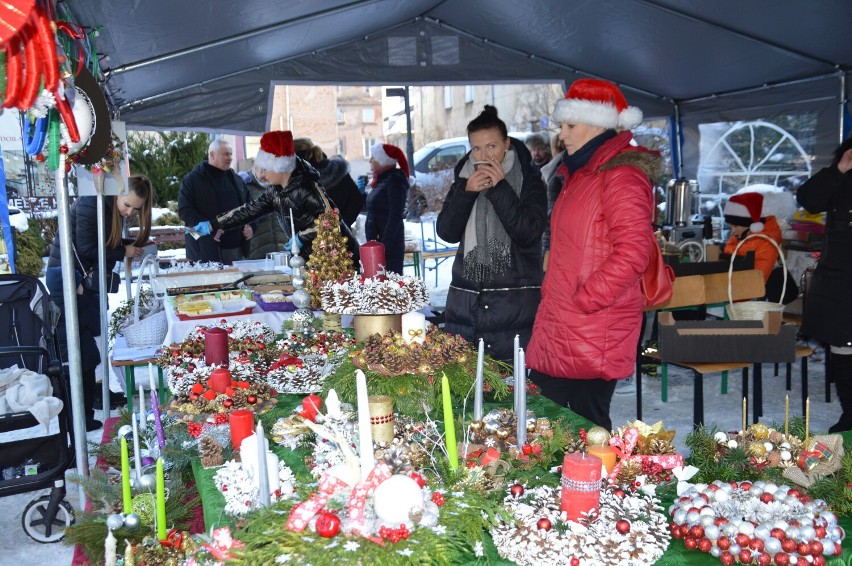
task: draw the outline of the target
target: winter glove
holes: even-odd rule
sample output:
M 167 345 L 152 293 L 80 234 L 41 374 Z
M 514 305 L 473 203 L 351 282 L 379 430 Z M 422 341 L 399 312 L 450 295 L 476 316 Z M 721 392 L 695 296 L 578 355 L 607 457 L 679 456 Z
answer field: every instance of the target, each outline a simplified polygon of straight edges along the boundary
M 193 229 L 201 235 L 203 236 L 210 235 L 212 227 L 210 221 L 203 221 L 195 225 Z
M 284 244 L 284 249 L 289 252 L 293 252 L 293 242 L 295 238 L 297 248 L 302 249 L 303 245 L 298 236 L 297 234 L 292 238 L 288 242 Z

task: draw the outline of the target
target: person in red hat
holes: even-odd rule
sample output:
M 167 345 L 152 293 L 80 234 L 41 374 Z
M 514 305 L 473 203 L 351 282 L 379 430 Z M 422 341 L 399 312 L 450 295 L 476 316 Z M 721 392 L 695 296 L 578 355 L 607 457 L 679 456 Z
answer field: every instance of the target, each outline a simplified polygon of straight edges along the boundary
M 652 187 L 659 173 L 660 154 L 631 145 L 632 135 L 628 130 L 642 122 L 642 111 L 629 105 L 618 87 L 609 81 L 584 78 L 573 83 L 564 98 L 557 103 L 553 119 L 560 124 L 560 137 L 566 148 L 557 174 L 565 180 L 551 212 L 551 245 L 547 270 L 542 289 L 542 297 L 526 357 L 532 378 L 545 396 L 609 430 L 613 426 L 608 412 L 617 381 L 632 376 L 644 317 L 640 277 L 648 266 L 653 248 L 652 219 L 654 208 Z
M 368 241 L 375 240 L 383 244 L 385 249 L 386 270 L 402 275 L 403 270 L 405 235 L 403 214 L 409 188 L 408 178 L 410 174 L 409 166 L 404 152 L 398 147 L 390 144 L 377 143 L 370 147 L 370 164 L 372 171 L 371 190 L 366 199 L 366 209 L 365 236 Z
M 220 228 L 227 230 L 241 226 L 271 213 L 275 213 L 290 242 L 294 239 L 290 227 L 291 213 L 301 256 L 307 260 L 311 255 L 316 234 L 315 220 L 323 213 L 335 208 L 334 204 L 327 196 L 323 188 L 319 183 L 320 175 L 308 162 L 298 157 L 295 153 L 293 138 L 291 131 L 271 131 L 262 135 L 260 142 L 260 147 L 254 162 L 254 173 L 259 181 L 269 185 L 257 199 L 219 215 L 216 220 Z M 356 266 L 359 258 L 357 241 L 347 225 L 340 219 L 340 232 L 348 238 L 347 247 Z
M 778 259 L 778 250 L 771 242 L 761 237 L 747 238 L 753 234 L 762 234 L 772 239 L 780 245 L 782 237 L 781 229 L 775 217 L 763 215 L 764 199 L 763 195 L 757 192 L 746 192 L 732 195 L 728 200 L 724 208 L 724 219 L 732 226 L 732 233 L 723 251 L 727 254 L 732 254 L 740 242 L 747 239 L 737 251 L 737 255 L 744 256 L 750 252 L 755 252 L 755 269 L 760 269 L 764 275 L 764 282 L 768 280 Z
M 454 179 L 436 222 L 436 235 L 446 242 L 460 244 L 452 267 L 452 281 L 447 295 L 444 328 L 449 333 L 457 334 L 475 345 L 482 338 L 486 352 L 495 359 L 510 361 L 514 359 L 514 342 L 517 335 L 522 348 L 528 343 L 541 295 L 542 268 L 541 239 L 546 222 L 546 190 L 540 172 L 532 165 L 532 156 L 523 142 L 508 136 L 506 124 L 499 117 L 496 107 L 486 105 L 481 113 L 468 124 L 467 133 L 472 150 L 455 166 Z

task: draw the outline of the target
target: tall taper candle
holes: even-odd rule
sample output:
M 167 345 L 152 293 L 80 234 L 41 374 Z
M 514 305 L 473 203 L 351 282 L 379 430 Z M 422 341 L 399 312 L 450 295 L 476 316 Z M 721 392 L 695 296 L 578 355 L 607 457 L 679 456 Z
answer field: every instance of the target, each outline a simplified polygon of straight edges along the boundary
M 156 470 L 155 483 L 156 489 L 155 493 L 156 521 L 157 536 L 158 540 L 162 541 L 167 539 L 166 508 L 165 501 L 165 486 L 163 466 L 163 462 L 162 458 L 158 458 L 156 464 Z
M 132 421 L 133 437 L 133 443 L 135 467 L 135 476 L 137 481 L 141 478 L 142 474 L 141 456 L 140 452 L 139 433 L 139 429 L 137 425 L 137 415 L 131 415 Z
M 806 398 L 805 413 L 805 437 L 803 447 L 804 450 L 809 450 L 808 446 L 810 427 L 810 402 L 809 397 Z
M 150 361 L 148 364 L 149 387 L 149 389 L 152 391 L 156 389 L 156 384 L 155 375 L 153 365 Z
M 375 465 L 374 452 L 370 419 L 368 392 L 366 378 L 365 374 L 360 369 L 356 371 L 357 406 L 358 420 L 359 444 L 359 458 L 361 469 L 361 481 L 365 481 Z
M 150 392 L 151 402 L 152 406 L 158 446 L 161 451 L 164 447 L 165 443 L 159 404 L 158 393 L 156 388 L 152 388 Z
M 108 534 L 105 540 L 105 556 L 104 560 L 105 566 L 115 566 L 117 562 L 117 541 L 114 536 L 111 529 L 108 529 Z
M 517 447 L 523 447 L 526 443 L 527 436 L 526 421 L 526 383 L 525 352 L 521 347 L 518 354 L 518 364 L 520 375 L 519 383 L 518 408 L 516 415 L 517 428 L 516 426 Z
M 742 431 L 745 432 L 747 428 L 747 398 L 743 396 L 742 403 Z
M 267 464 L 267 443 L 262 422 L 259 422 L 256 428 L 257 448 L 257 458 L 258 458 L 256 470 L 258 478 L 259 490 L 259 501 L 262 506 L 269 506 L 271 501 L 270 499 L 269 478 Z
M 446 373 L 442 372 L 442 391 L 445 434 L 445 440 L 449 466 L 454 470 L 458 469 L 458 459 L 454 417 L 453 413 L 449 383 Z
M 513 374 L 514 378 L 513 382 L 514 392 L 513 410 L 517 413 L 518 405 L 518 397 L 519 393 L 518 386 L 519 377 L 518 364 L 518 356 L 520 345 L 519 335 L 515 335 L 513 345 Z
M 294 256 L 299 254 L 299 247 L 296 233 L 295 228 L 293 210 L 291 207 L 290 212 L 291 241 L 292 245 L 291 252 Z
M 123 513 L 128 514 L 132 512 L 132 504 L 130 478 L 130 472 L 129 455 L 127 441 L 125 437 L 122 437 L 120 450 L 121 464 L 122 497 L 123 499 Z
M 145 404 L 144 387 L 140 383 L 139 388 L 139 416 L 140 418 L 139 422 L 140 430 L 145 430 L 147 426 L 147 412 Z
M 476 369 L 473 414 L 473 421 L 481 421 L 483 417 L 483 395 L 484 347 L 484 340 L 480 337 L 478 345 L 478 353 Z
M 785 408 L 784 431 L 784 440 L 787 441 L 789 437 L 789 395 L 785 395 Z

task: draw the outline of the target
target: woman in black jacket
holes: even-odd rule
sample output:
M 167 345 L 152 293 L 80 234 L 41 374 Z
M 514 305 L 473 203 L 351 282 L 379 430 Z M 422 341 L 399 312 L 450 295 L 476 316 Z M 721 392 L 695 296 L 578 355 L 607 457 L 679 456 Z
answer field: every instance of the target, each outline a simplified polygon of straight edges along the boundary
M 292 237 L 290 223 L 291 210 L 302 257 L 308 260 L 313 250 L 313 243 L 316 236 L 315 220 L 323 213 L 334 207 L 319 184 L 319 173 L 308 163 L 295 155 L 292 133 L 288 131 L 273 131 L 262 134 L 260 148 L 254 162 L 254 171 L 258 180 L 270 184 L 259 197 L 241 206 L 219 215 L 216 220 L 220 228 L 226 230 L 241 226 L 274 212 L 288 238 Z M 358 243 L 347 225 L 340 219 L 341 233 L 348 238 L 348 249 L 356 266 L 359 260 Z
M 455 167 L 455 179 L 438 217 L 436 228 L 438 236 L 447 242 L 460 244 L 452 270 L 452 282 L 447 296 L 445 328 L 447 332 L 459 334 L 472 343 L 483 337 L 489 355 L 497 359 L 513 360 L 513 336 L 520 335 L 522 347 L 529 341 L 540 297 L 542 279 L 541 238 L 547 219 L 546 190 L 540 173 L 531 166 L 531 155 L 523 143 L 508 137 L 505 123 L 499 119 L 495 108 L 487 105 L 484 111 L 468 125 L 467 130 L 472 149 Z
M 852 429 L 852 136 L 838 147 L 831 165 L 818 173 L 797 189 L 797 201 L 810 213 L 827 212 L 824 242 L 821 255 L 805 298 L 802 332 L 807 336 L 830 345 L 829 373 L 836 385 L 842 412 L 840 420 L 828 430 L 833 433 Z
M 370 164 L 372 171 L 371 190 L 367 197 L 367 215 L 365 225 L 365 236 L 368 241 L 375 240 L 383 244 L 385 249 L 386 271 L 393 272 L 402 275 L 404 259 L 405 235 L 403 213 L 409 188 L 409 167 L 405 155 L 400 148 L 389 144 L 377 143 L 370 148 Z
M 357 185 L 350 175 L 350 164 L 341 157 L 328 158 L 321 148 L 313 144 L 312 140 L 308 138 L 298 138 L 294 140 L 296 155 L 311 164 L 320 173 L 320 183 L 339 212 L 340 216 L 349 227 L 353 226 L 364 206 L 365 200 Z
M 71 208 L 70 220 L 77 294 L 77 313 L 79 328 L 83 386 L 83 397 L 87 430 L 92 431 L 102 427 L 101 422 L 94 419 L 95 398 L 99 389 L 96 383 L 95 370 L 102 360 L 95 338 L 100 335 L 100 303 L 97 273 L 98 249 L 97 197 L 79 197 Z M 115 262 L 128 258 L 140 257 L 150 236 L 153 187 L 146 176 L 135 175 L 128 178 L 128 192 L 122 195 L 104 197 L 104 220 L 107 237 L 106 248 L 106 265 L 109 273 Z M 46 271 L 46 285 L 51 295 L 51 299 L 63 313 L 57 327 L 63 358 L 67 361 L 67 339 L 64 320 L 65 308 L 63 293 L 60 243 L 58 233 L 50 246 L 50 254 Z M 134 214 L 139 216 L 139 232 L 134 240 L 122 239 L 124 220 Z

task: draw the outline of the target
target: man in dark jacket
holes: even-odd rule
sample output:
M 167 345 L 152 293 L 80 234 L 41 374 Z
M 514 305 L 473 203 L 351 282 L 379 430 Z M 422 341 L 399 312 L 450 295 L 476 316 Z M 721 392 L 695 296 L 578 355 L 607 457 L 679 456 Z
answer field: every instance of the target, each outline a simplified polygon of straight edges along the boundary
M 253 227 L 247 223 L 242 229 L 228 232 L 221 230 L 216 221 L 217 215 L 242 205 L 249 201 L 249 195 L 244 183 L 230 167 L 233 159 L 232 150 L 228 142 L 222 139 L 215 139 L 208 148 L 208 159 L 195 166 L 192 171 L 183 178 L 179 192 L 178 203 L 178 215 L 189 229 L 203 222 L 210 222 L 212 226 L 210 233 L 196 238 L 191 234 L 185 235 L 186 258 L 195 261 L 214 261 L 230 265 L 233 261 L 245 259 L 249 251 L 249 242 L 253 235 Z

